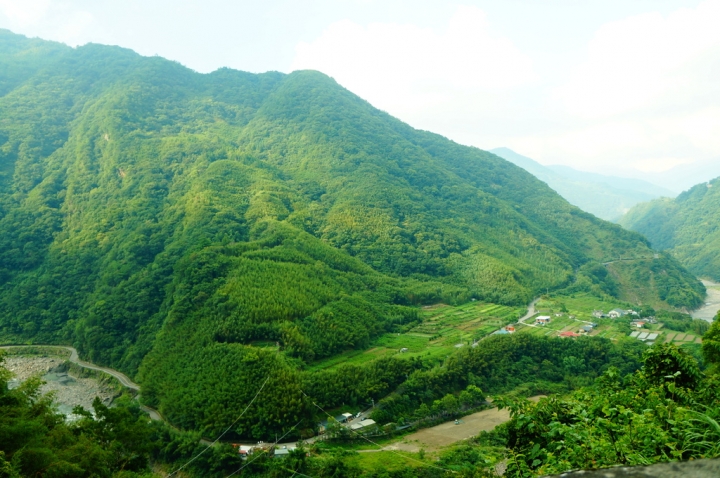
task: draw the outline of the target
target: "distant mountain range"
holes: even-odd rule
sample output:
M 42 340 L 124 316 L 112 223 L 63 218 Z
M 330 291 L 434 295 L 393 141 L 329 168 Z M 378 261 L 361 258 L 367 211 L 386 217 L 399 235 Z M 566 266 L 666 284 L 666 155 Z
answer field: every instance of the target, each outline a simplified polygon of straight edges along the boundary
M 682 192 L 690 189 L 696 185 L 707 182 L 715 178 L 720 177 L 720 157 L 716 159 L 680 165 L 668 170 L 660 172 L 650 173 L 633 170 L 619 172 L 624 176 L 634 177 L 636 178 L 641 177 L 645 180 L 668 189 L 674 192 L 674 196 Z
M 551 166 L 545 166 L 530 158 L 521 155 L 507 148 L 497 148 L 490 151 L 524 169 L 546 183 L 569 202 L 574 205 L 603 219 L 617 222 L 625 213 L 638 203 L 649 201 L 661 197 L 673 197 L 677 194 L 671 189 L 659 186 L 645 180 L 603 175 L 576 170 L 570 167 L 557 165 Z

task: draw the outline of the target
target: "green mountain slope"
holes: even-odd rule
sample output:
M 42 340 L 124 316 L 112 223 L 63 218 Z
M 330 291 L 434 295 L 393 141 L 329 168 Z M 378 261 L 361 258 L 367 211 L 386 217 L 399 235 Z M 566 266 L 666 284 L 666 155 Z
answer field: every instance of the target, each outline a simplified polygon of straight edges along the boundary
M 620 222 L 625 227 L 645 234 L 658 249 L 667 250 L 693 272 L 699 276 L 720 280 L 720 180 L 716 179 L 707 183 L 700 184 L 683 193 L 673 200 L 663 199 L 641 204 L 632 209 Z
M 404 379 L 411 361 L 373 366 L 353 373 L 354 379 L 303 372 L 304 363 L 349 349 L 366 347 L 374 337 L 417 319 L 417 305 L 443 301 L 455 303 L 476 299 L 522 305 L 542 290 L 570 287 L 626 297 L 625 282 L 644 289 L 643 300 L 655 306 L 694 306 L 702 301 L 704 288 L 670 257 L 608 270 L 600 264 L 619 258 L 647 258 L 653 255 L 644 238 L 578 210 L 525 171 L 489 153 L 459 145 L 396 121 L 317 72 L 251 74 L 224 69 L 203 76 L 162 58 L 145 58 L 121 48 L 89 45 L 75 49 L 0 32 L 0 213 L 0 337 L 3 341 L 70 342 L 93 361 L 125 370 L 143 384 L 143 398 L 180 426 L 213 431 L 236 418 L 236 403 L 247 403 L 265 379 L 269 396 L 239 423 L 241 433 L 259 437 L 308 417 L 308 402 L 301 390 L 328 387 L 323 403 L 330 407 L 363 396 L 381 397 Z
M 570 203 L 605 220 L 617 221 L 631 208 L 638 203 L 649 201 L 662 196 L 670 197 L 675 195 L 672 191 L 643 180 L 608 176 L 581 171 L 565 166 L 545 166 L 527 157 L 521 155 L 507 148 L 495 148 L 491 152 L 521 167 L 546 183 Z

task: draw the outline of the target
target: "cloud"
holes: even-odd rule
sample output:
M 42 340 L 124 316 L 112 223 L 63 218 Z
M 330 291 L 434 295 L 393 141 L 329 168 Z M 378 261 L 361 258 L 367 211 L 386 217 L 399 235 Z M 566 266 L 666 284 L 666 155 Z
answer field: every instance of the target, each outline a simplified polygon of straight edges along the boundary
M 508 139 L 517 148 L 547 163 L 558 162 L 582 168 L 598 170 L 609 167 L 632 167 L 646 171 L 668 169 L 676 165 L 720 157 L 720 136 L 716 133 L 720 120 L 720 40 L 720 0 L 702 2 L 694 9 L 679 9 L 667 15 L 648 13 L 632 16 L 600 26 L 587 46 L 584 57 L 570 69 L 571 73 L 567 78 L 558 79 L 546 95 L 557 109 L 548 112 L 559 126 L 553 131 Z
M 50 0 L 25 0 L 21 1 L 13 0 L 0 0 L 0 12 L 12 22 L 19 26 L 25 26 L 34 24 L 46 16 L 50 8 Z
M 4 26 L 16 32 L 32 36 L 39 36 L 63 42 L 73 46 L 85 43 L 91 38 L 90 32 L 96 23 L 95 18 L 91 13 L 75 6 L 70 2 L 43 0 L 0 0 L 0 19 L 5 16 Z
M 290 69 L 316 69 L 332 76 L 341 84 L 380 108 L 410 121 L 417 115 L 427 114 L 428 109 L 442 108 L 446 104 L 460 103 L 460 108 L 469 108 L 458 99 L 495 94 L 500 94 L 537 80 L 531 60 L 514 46 L 510 40 L 494 33 L 483 11 L 473 7 L 459 7 L 442 31 L 407 24 L 389 23 L 373 23 L 365 26 L 346 20 L 333 23 L 314 41 L 297 45 L 295 58 Z
M 674 98 L 685 97 L 698 80 L 702 81 L 702 65 L 695 61 L 720 46 L 720 1 L 714 0 L 702 3 L 696 9 L 681 9 L 665 17 L 657 13 L 647 13 L 606 24 L 598 30 L 589 45 L 586 59 L 575 71 L 569 81 L 555 91 L 556 98 L 560 100 L 570 114 L 583 118 L 603 118 L 648 107 L 657 107 L 659 102 L 672 103 Z

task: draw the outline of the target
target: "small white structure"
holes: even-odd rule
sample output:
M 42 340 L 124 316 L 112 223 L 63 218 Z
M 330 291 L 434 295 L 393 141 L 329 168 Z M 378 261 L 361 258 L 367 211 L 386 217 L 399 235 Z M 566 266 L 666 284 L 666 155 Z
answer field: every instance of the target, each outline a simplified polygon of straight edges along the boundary
M 620 309 L 614 309 L 609 312 L 608 312 L 607 316 L 611 318 L 618 318 L 627 315 L 627 311 Z
M 537 325 L 541 325 L 543 326 L 551 322 L 551 317 L 549 316 L 538 316 L 535 321 L 535 322 Z
M 357 432 L 366 431 L 367 431 L 376 426 L 376 422 L 374 420 L 370 419 L 366 419 L 357 423 L 350 425 L 350 429 Z

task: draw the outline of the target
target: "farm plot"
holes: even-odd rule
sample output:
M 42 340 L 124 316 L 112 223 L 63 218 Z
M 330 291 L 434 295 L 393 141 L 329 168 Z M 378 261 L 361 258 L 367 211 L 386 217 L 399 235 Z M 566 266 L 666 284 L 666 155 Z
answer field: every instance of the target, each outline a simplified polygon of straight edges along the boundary
M 421 323 L 404 333 L 387 333 L 375 340 L 368 349 L 347 351 L 339 355 L 311 364 L 310 368 L 316 370 L 332 368 L 342 364 L 361 364 L 378 358 L 395 355 L 401 358 L 421 357 L 441 360 L 459 348 L 470 344 L 510 323 L 514 322 L 525 313 L 525 308 L 486 303 L 473 302 L 459 306 L 451 306 L 439 304 L 421 309 Z

